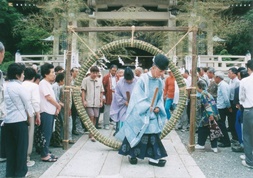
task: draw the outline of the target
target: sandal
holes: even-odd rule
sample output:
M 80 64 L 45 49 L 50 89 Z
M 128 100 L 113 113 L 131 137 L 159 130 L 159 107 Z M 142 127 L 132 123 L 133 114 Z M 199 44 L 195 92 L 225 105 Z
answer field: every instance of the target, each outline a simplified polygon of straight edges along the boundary
M 58 159 L 54 159 L 50 157 L 51 158 L 45 159 L 47 160 L 41 159 L 43 162 L 56 162 L 57 160 Z
M 53 159 L 58 159 L 58 157 L 52 154 L 49 154 L 49 156 Z
M 96 141 L 94 137 L 91 137 L 91 141 L 93 142 L 97 142 Z

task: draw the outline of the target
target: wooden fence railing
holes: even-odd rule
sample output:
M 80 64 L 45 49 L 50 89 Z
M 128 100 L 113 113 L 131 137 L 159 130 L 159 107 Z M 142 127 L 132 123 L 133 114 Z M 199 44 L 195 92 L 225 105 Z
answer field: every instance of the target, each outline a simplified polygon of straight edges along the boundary
M 201 67 L 213 67 L 218 71 L 228 71 L 229 69 L 230 68 L 234 66 L 239 67 L 245 67 L 245 65 L 250 58 L 250 56 L 243 56 L 223 55 L 198 55 L 199 64 L 197 64 Z M 55 66 L 60 65 L 65 68 L 65 63 L 66 55 L 24 55 L 16 54 L 15 61 L 15 62 L 19 62 L 24 63 L 28 65 L 36 64 L 41 65 L 46 62 L 51 63 Z M 188 66 L 191 66 L 191 57 L 188 56 L 189 61 L 188 62 Z M 186 65 L 185 67 L 188 69 Z M 187 58 L 186 56 L 185 61 Z

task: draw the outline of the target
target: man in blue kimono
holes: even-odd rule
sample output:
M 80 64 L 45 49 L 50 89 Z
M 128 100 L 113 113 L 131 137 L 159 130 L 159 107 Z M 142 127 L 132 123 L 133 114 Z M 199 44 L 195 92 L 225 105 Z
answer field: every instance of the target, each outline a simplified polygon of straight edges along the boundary
M 127 109 L 126 116 L 123 126 L 115 137 L 123 141 L 120 149 L 119 154 L 125 155 L 129 155 L 129 162 L 132 164 L 137 164 L 137 158 L 142 159 L 146 157 L 149 158 L 149 164 L 156 166 L 162 167 L 166 165 L 166 160 L 160 158 L 166 157 L 167 155 L 166 151 L 159 137 L 164 125 L 167 116 L 164 108 L 163 93 L 163 82 L 160 77 L 164 74 L 164 72 L 168 67 L 169 61 L 167 57 L 163 55 L 159 54 L 154 58 L 153 65 L 149 72 L 142 75 L 141 76 L 136 83 L 131 95 L 131 98 Z

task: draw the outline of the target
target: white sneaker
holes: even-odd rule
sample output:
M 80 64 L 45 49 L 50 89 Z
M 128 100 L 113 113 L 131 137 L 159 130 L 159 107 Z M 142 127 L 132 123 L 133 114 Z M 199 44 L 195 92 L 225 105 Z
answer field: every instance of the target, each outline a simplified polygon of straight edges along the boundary
M 246 156 L 244 155 L 240 155 L 240 159 L 243 160 L 247 159 L 246 158 Z
M 25 176 L 25 177 L 29 177 L 31 175 L 30 172 L 27 172 Z
M 242 165 L 249 168 L 253 169 L 253 166 L 248 165 L 245 160 L 242 160 Z
M 104 128 L 105 130 L 109 130 L 109 128 L 110 130 L 109 125 L 105 125 Z
M 6 158 L 0 158 L 0 162 L 5 162 L 6 160 Z
M 28 161 L 27 162 L 27 167 L 31 167 L 35 165 L 35 161 L 31 160 L 30 160 Z
M 116 122 L 112 121 L 113 122 L 110 122 L 111 125 L 116 126 Z
M 198 144 L 196 146 L 195 144 L 195 149 L 200 150 L 206 149 L 205 148 L 205 146 L 202 146 Z
M 218 151 L 218 149 L 216 148 L 211 148 L 214 153 L 217 153 Z

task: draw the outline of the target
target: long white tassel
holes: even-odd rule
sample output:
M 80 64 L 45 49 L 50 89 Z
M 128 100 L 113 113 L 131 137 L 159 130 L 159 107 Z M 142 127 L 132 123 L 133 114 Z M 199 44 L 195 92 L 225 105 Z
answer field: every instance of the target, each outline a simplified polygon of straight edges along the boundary
M 124 65 L 124 63 L 122 59 L 121 60 L 120 56 L 118 56 L 118 60 L 120 64 Z
M 137 68 L 139 66 L 138 57 L 139 56 L 136 56 L 135 63 L 135 68 Z
M 110 62 L 105 56 L 104 54 L 103 57 L 100 59 L 103 59 L 106 63 L 110 63 Z

